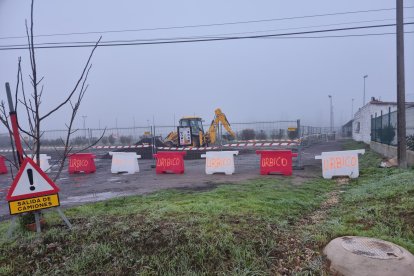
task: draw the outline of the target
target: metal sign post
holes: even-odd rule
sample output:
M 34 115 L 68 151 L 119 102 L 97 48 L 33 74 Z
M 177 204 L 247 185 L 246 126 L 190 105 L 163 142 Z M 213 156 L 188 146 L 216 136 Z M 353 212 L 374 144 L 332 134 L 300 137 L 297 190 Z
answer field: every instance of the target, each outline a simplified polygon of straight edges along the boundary
M 18 129 L 17 113 L 15 112 L 12 98 L 11 93 L 10 87 L 8 82 L 5 83 L 5 84 L 9 107 L 10 113 L 9 111 L 12 127 L 14 140 L 15 142 L 17 154 L 19 164 L 20 166 L 23 161 L 23 150 Z

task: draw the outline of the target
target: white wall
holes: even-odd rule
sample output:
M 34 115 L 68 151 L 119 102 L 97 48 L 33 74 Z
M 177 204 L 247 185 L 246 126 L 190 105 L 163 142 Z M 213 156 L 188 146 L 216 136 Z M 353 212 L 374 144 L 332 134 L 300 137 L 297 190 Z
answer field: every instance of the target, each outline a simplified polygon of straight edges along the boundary
M 407 135 L 411 135 L 414 134 L 414 107 L 411 107 L 406 109 L 406 133 Z
M 356 141 L 362 141 L 370 145 L 371 139 L 371 115 L 375 118 L 375 112 L 377 117 L 381 115 L 381 110 L 384 114 L 388 114 L 390 106 L 392 112 L 396 110 L 396 104 L 382 104 L 368 103 L 363 107 L 358 110 L 355 114 L 353 124 L 352 138 Z M 359 122 L 360 128 L 358 132 L 357 128 Z

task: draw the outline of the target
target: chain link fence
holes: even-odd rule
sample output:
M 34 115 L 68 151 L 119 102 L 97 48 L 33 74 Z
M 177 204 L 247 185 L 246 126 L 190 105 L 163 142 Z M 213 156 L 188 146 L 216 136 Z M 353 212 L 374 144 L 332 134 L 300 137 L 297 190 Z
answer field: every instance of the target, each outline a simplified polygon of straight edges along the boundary
M 397 111 L 389 112 L 376 117 L 371 117 L 371 141 L 372 141 L 395 146 L 397 145 Z M 406 124 L 407 146 L 412 150 L 414 150 L 414 108 L 406 108 Z
M 329 134 L 331 129 L 324 127 L 301 126 L 299 119 L 295 121 L 269 121 L 238 123 L 232 123 L 231 128 L 237 136 L 232 138 L 222 126 L 219 129 L 217 135 L 219 144 L 230 142 L 252 140 L 286 140 L 317 135 Z M 96 128 L 77 129 L 71 136 L 71 145 L 78 146 L 88 145 L 94 143 L 98 145 L 133 145 L 144 139 L 154 136 L 159 137 L 162 141 L 171 131 L 177 131 L 177 125 L 172 125 L 168 126 L 162 125 L 155 125 L 155 126 L 115 128 L 100 129 Z M 42 146 L 47 146 L 58 147 L 64 145 L 63 141 L 66 141 L 67 130 L 47 130 L 42 133 Z M 0 147 L 10 147 L 10 139 L 8 134 L 0 133 Z M 32 145 L 30 139 L 22 134 L 23 145 Z M 204 130 L 206 133 L 211 125 L 203 125 Z

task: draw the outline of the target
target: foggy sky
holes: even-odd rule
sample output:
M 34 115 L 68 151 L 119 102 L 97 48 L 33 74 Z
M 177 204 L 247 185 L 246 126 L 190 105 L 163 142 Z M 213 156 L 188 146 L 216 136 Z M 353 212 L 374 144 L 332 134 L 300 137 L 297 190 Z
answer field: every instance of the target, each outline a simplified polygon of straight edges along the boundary
M 220 107 L 231 122 L 290 120 L 301 119 L 304 125 L 329 126 L 329 95 L 333 96 L 336 127 L 351 119 L 351 104 L 354 97 L 354 112 L 363 104 L 363 75 L 368 75 L 366 85 L 367 101 L 373 96 L 388 101 L 396 101 L 396 72 L 395 35 L 379 36 L 306 39 L 302 38 L 276 39 L 269 38 L 197 43 L 116 47 L 102 47 L 97 49 L 92 61 L 93 66 L 88 80 L 89 86 L 76 120 L 76 126 L 82 127 L 82 115 L 87 115 L 86 127 L 114 126 L 116 119 L 120 127 L 145 125 L 154 118 L 156 124 L 171 125 L 183 115 L 199 115 L 209 122 L 213 117 L 215 108 Z M 377 0 L 319 1 L 249 1 L 245 0 L 215 1 L 67 1 L 37 0 L 35 4 L 35 34 L 49 34 L 167 27 L 267 19 L 395 7 L 395 1 Z M 353 26 L 395 23 L 395 10 L 387 11 L 257 23 L 181 29 L 101 34 L 104 40 L 121 40 L 213 35 L 230 33 L 275 30 L 267 33 L 279 33 Z M 60 102 L 73 87 L 82 70 L 91 48 L 73 49 L 37 49 L 38 75 L 44 77 L 43 114 Z M 25 20 L 30 18 L 30 1 L 2 0 L 0 4 L 0 37 L 25 35 Z M 4 84 L 7 80 L 15 88 L 18 56 L 22 56 L 26 91 L 30 88 L 28 77 L 30 62 L 27 50 L 0 51 L 0 99 L 6 100 Z M 414 34 L 408 32 L 405 37 L 406 100 L 414 101 Z M 36 43 L 46 42 L 97 41 L 99 34 L 34 38 Z M 69 116 L 66 109 L 46 121 L 44 127 L 48 129 L 64 129 Z M 358 34 L 393 32 L 394 27 L 375 30 L 371 29 L 336 33 L 314 34 L 308 36 Z M 384 19 L 392 19 L 387 21 L 287 30 L 282 29 Z M 0 45 L 24 44 L 27 39 L 0 39 Z M 414 21 L 414 9 L 405 9 L 406 22 Z M 405 6 L 414 6 L 414 1 L 405 0 Z M 405 27 L 405 31 L 414 31 L 413 25 Z M 0 126 L 0 133 L 6 131 Z

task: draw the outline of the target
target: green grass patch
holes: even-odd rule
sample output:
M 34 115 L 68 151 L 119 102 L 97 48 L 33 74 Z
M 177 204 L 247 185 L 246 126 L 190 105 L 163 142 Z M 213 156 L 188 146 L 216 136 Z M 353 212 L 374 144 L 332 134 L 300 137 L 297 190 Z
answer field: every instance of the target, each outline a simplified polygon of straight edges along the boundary
M 349 185 L 340 187 L 342 191 L 340 203 L 331 210 L 327 219 L 321 227 L 314 227 L 310 226 L 308 230 L 318 237 L 320 244 L 325 244 L 335 237 L 347 235 L 353 235 L 373 237 L 390 241 L 406 248 L 414 254 L 414 170 L 401 170 L 397 168 L 379 168 L 381 157 L 375 153 L 368 150 L 364 155 L 360 157 L 361 167 L 361 178 L 351 181 Z M 352 142 L 345 144 L 345 148 L 350 149 L 362 148 L 365 145 L 359 143 Z
M 89 204 L 66 210 L 66 214 L 76 226 L 73 232 L 67 231 L 56 214 L 47 214 L 47 219 L 51 224 L 39 240 L 31 238 L 25 235 L 12 242 L 3 241 L 0 248 L 0 269 L 16 274 L 49 273 L 79 274 L 96 273 L 127 274 L 139 271 L 144 274 L 176 275 L 181 274 L 265 274 L 272 270 L 274 259 L 281 258 L 288 248 L 286 244 L 279 243 L 289 231 L 289 227 L 305 214 L 317 208 L 326 198 L 326 193 L 335 187 L 332 182 L 319 179 L 304 184 L 300 186 L 291 184 L 293 178 L 269 177 L 240 184 L 222 185 L 212 191 L 200 192 L 165 191 L 146 196 L 137 196 L 115 199 L 93 204 Z M 23 266 L 18 264 L 33 262 L 37 265 Z

